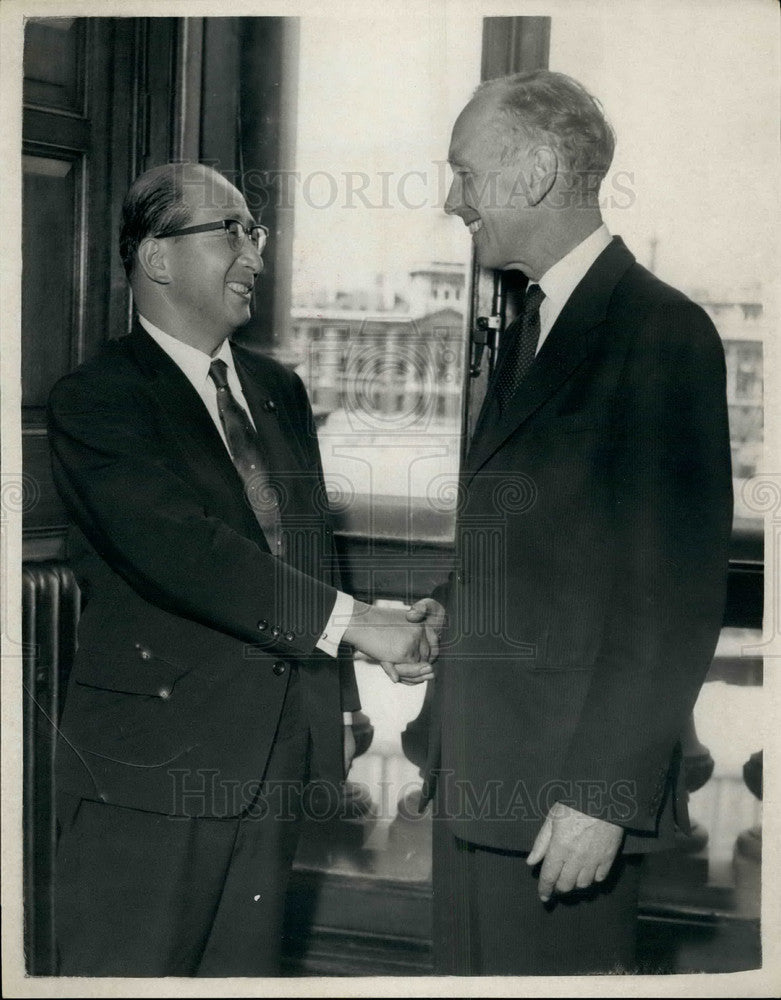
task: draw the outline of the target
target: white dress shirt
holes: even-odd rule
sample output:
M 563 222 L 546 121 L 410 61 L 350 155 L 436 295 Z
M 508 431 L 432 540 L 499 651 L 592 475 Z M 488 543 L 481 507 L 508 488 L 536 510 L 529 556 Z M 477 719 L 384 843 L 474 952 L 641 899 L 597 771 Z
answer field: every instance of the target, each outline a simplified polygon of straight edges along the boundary
M 538 283 L 545 295 L 540 307 L 540 335 L 537 348 L 539 350 L 561 312 L 577 286 L 601 253 L 610 243 L 612 238 L 606 226 L 603 224 L 544 273 Z
M 228 444 L 219 414 L 216 385 L 209 375 L 211 361 L 221 359 L 226 363 L 228 384 L 233 396 L 246 412 L 253 426 L 254 422 L 241 386 L 228 339 L 224 340 L 215 354 L 211 356 L 200 350 L 175 338 L 156 327 L 144 317 L 139 315 L 139 323 L 179 368 L 191 383 L 204 404 L 228 451 Z M 354 604 L 352 597 L 338 590 L 335 603 L 317 646 L 322 651 L 334 657 L 338 656 L 338 648 L 353 612 Z M 352 722 L 351 713 L 345 713 L 345 722 Z
M 227 449 L 228 443 L 219 414 L 216 385 L 208 375 L 212 361 L 219 359 L 226 363 L 228 384 L 231 392 L 236 400 L 246 412 L 254 428 L 256 428 L 253 420 L 237 374 L 233 357 L 228 339 L 223 341 L 216 353 L 212 356 L 162 331 L 145 318 L 139 315 L 139 322 L 155 341 L 168 355 L 186 376 L 200 397 L 211 417 Z

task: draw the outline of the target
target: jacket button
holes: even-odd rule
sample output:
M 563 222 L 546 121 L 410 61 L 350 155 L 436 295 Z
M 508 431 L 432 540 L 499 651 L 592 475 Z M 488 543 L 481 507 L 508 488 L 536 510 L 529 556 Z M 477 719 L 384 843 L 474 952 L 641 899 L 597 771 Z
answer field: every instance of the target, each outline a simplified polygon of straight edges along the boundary
M 148 650 L 144 649 L 145 650 L 141 650 L 140 655 L 143 660 L 148 660 L 151 658 L 151 654 Z
M 158 695 L 160 698 L 165 700 L 169 698 L 171 693 L 171 687 L 161 687 L 158 692 Z
M 289 631 L 285 633 L 285 639 L 289 641 L 293 641 L 295 637 L 295 633 L 293 631 Z
M 264 631 L 269 628 L 269 623 L 265 620 L 261 620 L 257 625 L 258 630 Z
M 282 662 L 275 662 L 272 669 L 274 674 L 277 676 L 280 676 L 284 674 L 286 670 L 286 665 Z
M 274 626 L 271 630 L 271 634 L 275 637 L 277 637 L 281 634 L 281 630 L 278 626 Z

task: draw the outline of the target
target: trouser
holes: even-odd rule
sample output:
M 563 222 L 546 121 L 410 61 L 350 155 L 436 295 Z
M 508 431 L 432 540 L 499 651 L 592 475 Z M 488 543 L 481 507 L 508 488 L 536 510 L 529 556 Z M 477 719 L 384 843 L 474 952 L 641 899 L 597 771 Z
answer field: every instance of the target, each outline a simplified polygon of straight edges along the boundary
M 604 883 L 541 903 L 537 895 L 537 873 L 526 864 L 527 852 L 495 850 L 461 840 L 451 833 L 445 820 L 435 819 L 433 851 L 433 936 L 435 971 L 440 975 L 570 975 L 594 973 L 627 972 L 634 971 L 640 855 L 619 856 Z
M 61 975 L 112 976 L 278 976 L 285 894 L 300 829 L 302 784 L 308 770 L 309 734 L 298 699 L 289 692 L 277 737 L 257 799 L 239 817 L 221 818 L 174 817 L 63 795 L 57 799 L 61 832 L 56 861 L 56 923 Z

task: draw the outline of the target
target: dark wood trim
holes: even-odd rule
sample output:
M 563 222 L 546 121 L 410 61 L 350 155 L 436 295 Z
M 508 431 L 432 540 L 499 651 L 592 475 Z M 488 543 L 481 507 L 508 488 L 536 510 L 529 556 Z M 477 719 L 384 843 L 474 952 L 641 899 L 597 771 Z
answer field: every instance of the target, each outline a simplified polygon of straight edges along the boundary
M 86 120 L 90 115 L 89 92 L 89 61 L 86 57 L 88 47 L 93 40 L 90 36 L 91 26 L 90 19 L 82 18 L 73 18 L 78 34 L 76 54 L 76 65 L 74 73 L 76 88 L 74 107 L 66 108 L 35 99 L 30 96 L 26 80 L 24 88 L 28 92 L 23 101 L 23 108 L 34 109 L 72 119 Z M 47 18 L 28 18 L 25 27 L 25 36 L 28 24 Z
M 269 228 L 272 237 L 264 253 L 264 270 L 252 320 L 240 333 L 241 341 L 251 347 L 272 347 L 286 342 L 286 331 L 290 324 L 294 219 L 294 208 L 289 181 L 295 166 L 298 93 L 299 19 L 295 17 L 251 17 L 242 19 L 239 127 L 239 184 L 251 212 Z
M 30 141 L 25 138 L 22 145 L 23 155 L 36 159 L 44 158 L 69 163 L 73 174 L 73 243 L 71 248 L 73 280 L 68 351 L 71 367 L 82 361 L 86 317 L 85 236 L 86 187 L 88 179 L 86 150 L 77 150 L 70 147 Z M 22 408 L 23 436 L 44 434 L 45 411 L 43 406 L 24 404 Z
M 202 78 L 200 104 L 199 160 L 211 166 L 235 183 L 237 166 L 240 47 L 240 18 L 211 18 L 206 18 L 202 41 Z
M 175 40 L 174 64 L 172 160 L 197 161 L 200 133 L 201 104 L 203 77 L 204 18 L 182 18 L 177 21 Z
M 77 218 L 80 230 L 79 258 L 76 262 L 82 288 L 79 297 L 79 313 L 74 316 L 76 345 L 72 357 L 73 364 L 77 365 L 93 355 L 107 338 L 106 319 L 111 282 L 109 261 L 110 231 L 110 170 L 113 159 L 125 156 L 126 132 L 118 142 L 111 113 L 115 86 L 113 75 L 118 43 L 114 18 L 90 18 L 89 35 L 90 90 L 89 94 L 90 122 L 89 144 L 85 157 L 85 174 L 83 179 L 81 213 Z
M 74 239 L 72 264 L 73 272 L 73 293 L 70 343 L 70 360 L 72 369 L 85 360 L 86 348 L 87 314 L 87 278 L 89 266 L 87 259 L 87 248 L 91 245 L 90 234 L 92 220 L 89 213 L 91 172 L 88 155 L 84 154 L 77 162 L 78 175 L 75 190 L 74 219 Z
M 638 954 L 640 961 L 639 973 L 645 975 L 698 973 L 729 973 L 762 968 L 762 951 L 759 921 L 721 913 L 678 909 L 666 906 L 640 905 L 638 926 Z
M 146 119 L 141 107 L 145 102 L 139 65 L 143 62 L 141 46 L 145 33 L 145 25 L 142 19 L 118 18 L 114 20 L 114 54 L 112 68 L 111 123 L 110 144 L 112 152 L 108 165 L 108 194 L 106 208 L 108 219 L 109 244 L 106 249 L 106 263 L 108 267 L 110 282 L 103 315 L 104 339 L 118 338 L 131 330 L 132 308 L 130 291 L 119 255 L 118 246 L 122 202 L 129 185 L 137 174 L 145 154 L 143 147 L 144 138 L 142 131 Z
M 289 884 L 283 942 L 284 969 L 288 975 L 426 975 L 431 973 L 431 882 L 402 882 L 365 876 L 345 876 L 295 866 Z
M 26 108 L 23 113 L 23 133 L 25 142 L 59 151 L 82 151 L 88 146 L 90 131 L 89 123 L 83 119 L 64 115 L 57 110 L 50 112 L 39 109 Z
M 551 17 L 486 17 L 483 21 L 483 42 L 481 72 L 481 80 L 489 80 L 512 73 L 548 67 L 551 23 Z
M 138 62 L 139 84 L 139 99 L 142 121 L 142 156 L 137 168 L 139 172 L 170 161 L 176 145 L 175 110 L 176 106 L 175 89 L 175 45 L 177 30 L 177 19 L 170 17 L 143 18 Z
M 724 620 L 724 626 L 758 629 L 763 628 L 764 600 L 764 568 L 762 563 L 730 562 Z
M 283 945 L 283 970 L 289 976 L 320 975 L 397 975 L 419 976 L 432 975 L 431 932 L 431 883 L 391 881 L 364 876 L 343 876 L 298 866 L 293 871 L 289 887 Z M 761 967 L 761 941 L 758 921 L 719 909 L 645 899 L 639 906 L 638 939 L 639 973 L 662 974 L 739 971 Z
M 288 938 L 283 944 L 282 975 L 293 977 L 316 976 L 433 976 L 433 965 L 430 942 L 423 943 L 411 939 L 383 937 L 370 933 L 336 931 L 326 927 L 319 927 L 296 939 Z

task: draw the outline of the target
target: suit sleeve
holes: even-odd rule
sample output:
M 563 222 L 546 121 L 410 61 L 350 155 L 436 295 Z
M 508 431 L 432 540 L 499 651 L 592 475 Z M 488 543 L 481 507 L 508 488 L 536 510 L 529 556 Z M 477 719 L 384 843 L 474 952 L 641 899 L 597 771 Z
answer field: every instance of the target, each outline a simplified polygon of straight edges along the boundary
M 296 397 L 296 410 L 305 415 L 306 443 L 311 463 L 317 470 L 318 477 L 325 490 L 324 474 L 313 412 L 305 386 L 299 376 L 294 374 L 294 390 Z M 352 712 L 360 710 L 361 704 L 355 674 L 352 650 L 346 643 L 342 642 L 339 647 L 338 662 L 342 712 Z M 334 565 L 334 582 L 337 589 L 341 584 L 338 566 Z
M 732 488 L 724 355 L 719 336 L 704 311 L 687 301 L 656 308 L 647 316 L 629 352 L 620 383 L 613 429 L 613 592 L 593 678 L 568 749 L 563 775 L 574 781 L 596 779 L 602 791 L 586 811 L 642 831 L 653 832 L 666 784 L 671 756 L 693 706 L 713 655 L 722 622 L 732 511 Z M 620 814 L 611 809 L 619 797 L 633 806 Z
M 272 654 L 293 657 L 309 656 L 334 605 L 336 590 L 276 559 L 207 510 L 199 496 L 178 473 L 175 463 L 159 442 L 153 409 L 146 401 L 143 390 L 119 378 L 109 378 L 103 371 L 78 371 L 57 383 L 49 399 L 48 420 L 55 480 L 73 518 L 102 557 L 149 602 L 268 649 Z

